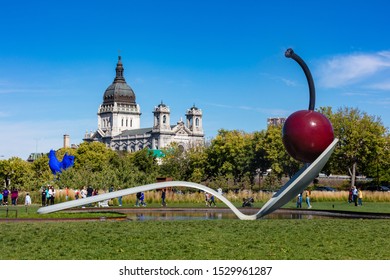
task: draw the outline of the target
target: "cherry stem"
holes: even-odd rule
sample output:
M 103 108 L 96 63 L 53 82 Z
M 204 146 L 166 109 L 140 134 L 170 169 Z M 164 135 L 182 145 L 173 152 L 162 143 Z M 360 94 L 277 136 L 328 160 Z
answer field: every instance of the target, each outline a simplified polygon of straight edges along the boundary
M 310 71 L 308 67 L 301 57 L 294 53 L 293 49 L 290 48 L 286 50 L 285 55 L 287 58 L 291 58 L 293 59 L 300 65 L 304 72 L 308 82 L 310 98 L 309 101 L 309 110 L 314 110 L 315 106 L 315 88 L 313 79 Z

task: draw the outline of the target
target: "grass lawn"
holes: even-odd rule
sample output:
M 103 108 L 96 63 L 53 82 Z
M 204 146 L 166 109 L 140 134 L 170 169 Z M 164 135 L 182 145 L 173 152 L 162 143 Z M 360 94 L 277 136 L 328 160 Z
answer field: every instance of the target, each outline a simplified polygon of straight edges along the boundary
M 164 221 L 124 222 L 113 221 L 75 222 L 5 222 L 0 224 L 0 259 L 5 260 L 75 260 L 79 259 L 84 260 L 102 259 L 107 260 L 159 260 L 197 260 L 228 259 L 237 260 L 260 259 L 291 260 L 326 260 L 330 259 L 341 260 L 349 259 L 378 260 L 390 259 L 390 245 L 388 233 L 390 229 L 390 220 L 334 219 L 292 220 L 268 220 L 246 221 L 227 220 Z
M 390 213 L 390 202 L 364 202 L 362 207 L 358 206 L 357 208 L 353 203 L 349 203 L 342 201 L 322 201 L 320 202 L 311 202 L 312 210 L 318 210 L 341 211 L 361 212 L 376 213 Z M 291 202 L 286 204 L 283 208 L 295 208 L 296 204 Z M 302 205 L 302 209 L 307 209 L 307 205 L 303 201 Z

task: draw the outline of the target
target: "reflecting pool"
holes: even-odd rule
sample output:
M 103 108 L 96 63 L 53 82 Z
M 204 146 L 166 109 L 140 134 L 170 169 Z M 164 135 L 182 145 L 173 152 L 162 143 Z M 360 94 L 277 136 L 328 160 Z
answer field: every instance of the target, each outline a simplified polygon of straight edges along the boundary
M 149 220 L 163 221 L 196 220 L 209 220 L 232 219 L 238 219 L 234 213 L 226 211 L 198 211 L 194 212 L 188 211 L 158 211 L 154 212 L 152 211 L 148 211 L 142 212 L 136 212 L 126 213 L 128 220 L 133 221 L 151 221 Z M 317 215 L 294 213 L 283 212 L 279 213 L 277 211 L 266 216 L 261 219 L 324 219 L 335 218 L 332 217 Z

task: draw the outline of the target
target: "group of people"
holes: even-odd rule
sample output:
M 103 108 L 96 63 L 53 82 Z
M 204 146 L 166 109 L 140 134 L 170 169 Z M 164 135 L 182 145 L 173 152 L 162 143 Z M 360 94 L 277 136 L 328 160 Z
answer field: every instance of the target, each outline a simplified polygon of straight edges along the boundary
M 42 206 L 54 205 L 55 195 L 55 190 L 53 186 L 49 185 L 45 186 L 47 187 L 42 187 L 41 194 L 41 200 Z
M 310 200 L 311 192 L 311 191 L 307 189 L 304 194 L 305 194 L 305 200 L 308 209 L 312 208 Z M 302 208 L 303 194 L 304 193 L 299 193 L 297 197 L 296 206 L 298 208 Z
M 143 192 L 138 192 L 136 195 L 136 202 L 135 206 L 137 207 L 141 206 L 146 207 L 146 204 L 144 200 L 145 200 L 145 197 Z
M 352 186 L 349 191 L 348 202 L 349 203 L 354 203 L 355 206 L 362 206 L 363 193 L 361 189 L 359 189 L 355 186 Z M 305 193 L 305 199 L 307 206 L 310 209 L 312 207 L 310 203 L 310 197 L 311 193 L 310 190 L 306 190 Z M 297 195 L 296 206 L 298 208 L 302 208 L 303 194 L 301 193 Z
M 355 205 L 356 206 L 362 206 L 363 193 L 361 189 L 359 187 L 359 190 L 356 186 L 352 186 L 349 191 L 348 203 L 352 203 L 352 201 Z
M 74 193 L 75 199 L 91 197 L 91 196 L 98 195 L 98 189 L 93 189 L 92 186 L 84 187 L 80 189 L 82 190 L 76 189 Z M 66 188 L 66 200 L 68 200 L 68 188 Z
M 141 206 L 146 207 L 145 198 L 144 192 L 138 192 L 136 195 L 136 202 L 135 206 L 137 207 Z M 161 206 L 165 207 L 167 206 L 166 199 L 166 189 L 162 189 L 161 192 Z
M 216 207 L 215 198 L 213 194 L 208 194 L 210 193 L 205 192 L 205 202 L 207 207 L 212 207 L 213 204 L 214 206 L 215 207 Z
M 5 187 L 1 194 L 1 196 L 0 200 L 2 205 L 7 206 L 8 204 L 9 196 L 11 199 L 11 204 L 15 206 L 17 205 L 17 201 L 19 196 L 19 192 L 17 188 L 13 187 L 10 192 L 7 187 Z
M 14 187 L 13 187 L 10 192 L 6 186 L 3 191 L 0 194 L 0 205 L 7 206 L 8 206 L 9 196 L 11 199 L 11 205 L 12 205 L 16 206 L 18 203 L 19 193 L 18 189 Z M 25 198 L 25 204 L 26 206 L 31 205 L 31 198 L 29 194 L 30 193 L 26 193 Z

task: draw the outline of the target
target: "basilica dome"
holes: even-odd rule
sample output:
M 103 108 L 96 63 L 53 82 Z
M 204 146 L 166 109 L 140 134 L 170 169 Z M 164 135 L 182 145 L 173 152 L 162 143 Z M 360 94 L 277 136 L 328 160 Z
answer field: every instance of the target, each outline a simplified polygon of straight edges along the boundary
M 106 90 L 103 97 L 103 105 L 109 105 L 114 104 L 114 102 L 122 104 L 136 104 L 135 94 L 131 87 L 127 84 L 123 75 L 124 70 L 120 55 L 118 61 L 116 68 L 116 76 L 113 82 Z

